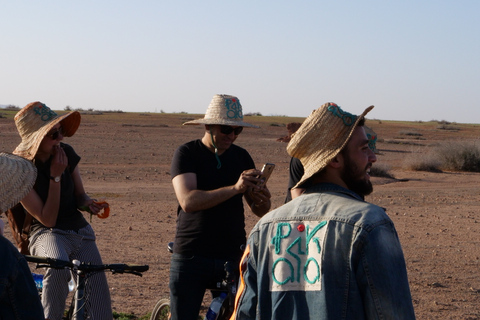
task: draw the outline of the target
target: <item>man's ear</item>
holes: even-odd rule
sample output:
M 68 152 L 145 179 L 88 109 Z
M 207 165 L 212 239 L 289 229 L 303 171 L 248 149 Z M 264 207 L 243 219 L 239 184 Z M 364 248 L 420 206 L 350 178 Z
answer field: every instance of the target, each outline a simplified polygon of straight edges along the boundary
M 343 155 L 340 153 L 339 153 L 330 161 L 328 165 L 332 167 L 333 168 L 337 169 L 343 166 Z

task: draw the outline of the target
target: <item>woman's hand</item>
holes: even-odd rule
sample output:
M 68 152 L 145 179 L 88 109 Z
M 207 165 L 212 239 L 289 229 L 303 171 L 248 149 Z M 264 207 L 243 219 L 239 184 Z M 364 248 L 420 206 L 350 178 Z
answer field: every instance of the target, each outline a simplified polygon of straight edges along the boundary
M 98 202 L 95 200 L 90 198 L 87 194 L 82 194 L 84 195 L 77 196 L 77 204 L 79 209 L 83 211 L 86 211 L 94 215 L 97 215 L 101 210 L 109 207 L 108 203 L 104 201 Z
M 53 157 L 51 162 L 50 171 L 50 175 L 53 177 L 61 176 L 63 172 L 64 172 L 68 165 L 68 159 L 66 155 L 64 149 L 59 146 L 55 146 L 53 150 Z

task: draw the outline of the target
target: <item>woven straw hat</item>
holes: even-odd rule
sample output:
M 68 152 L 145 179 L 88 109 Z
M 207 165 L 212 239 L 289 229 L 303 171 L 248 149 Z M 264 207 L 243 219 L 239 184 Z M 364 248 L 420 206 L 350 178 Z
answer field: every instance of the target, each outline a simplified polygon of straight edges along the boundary
M 290 156 L 298 158 L 304 167 L 304 174 L 301 179 L 293 188 L 297 188 L 316 173 L 325 168 L 330 161 L 345 147 L 359 122 L 374 106 L 369 107 L 359 116 L 353 115 L 342 110 L 339 106 L 330 102 L 323 105 L 311 113 L 294 134 L 291 140 L 287 146 L 287 151 Z
M 33 163 L 21 157 L 6 153 L 0 153 L 0 214 L 15 206 L 31 189 L 35 182 L 37 174 L 37 170 Z
M 64 136 L 69 137 L 73 135 L 79 127 L 81 119 L 80 113 L 75 110 L 64 115 L 60 116 L 44 104 L 37 101 L 29 104 L 20 110 L 14 117 L 15 123 L 22 140 L 13 153 L 33 161 L 41 142 L 45 136 L 56 124 L 60 122 L 65 134 Z
M 216 94 L 213 98 L 208 107 L 204 118 L 186 122 L 182 125 L 196 125 L 200 124 L 213 125 L 225 125 L 258 128 L 258 126 L 244 122 L 243 121 L 243 116 L 242 107 L 238 98 L 234 96 L 222 94 Z

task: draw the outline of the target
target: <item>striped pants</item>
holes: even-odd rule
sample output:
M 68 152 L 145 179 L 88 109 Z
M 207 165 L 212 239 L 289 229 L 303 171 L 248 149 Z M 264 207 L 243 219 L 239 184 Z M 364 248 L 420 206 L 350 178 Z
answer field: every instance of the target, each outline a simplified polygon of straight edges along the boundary
M 70 261 L 76 259 L 82 262 L 89 262 L 93 264 L 102 264 L 101 256 L 95 242 L 95 235 L 92 227 L 88 225 L 77 232 L 69 230 L 64 230 L 47 228 L 41 229 L 34 233 L 30 238 L 29 250 L 34 255 Z M 60 270 L 47 268 L 43 283 L 42 302 L 44 309 L 44 315 L 46 319 L 55 320 L 61 320 L 64 312 L 68 293 L 68 283 L 72 275 L 70 269 Z M 100 272 L 91 274 L 86 281 L 85 293 L 88 297 L 86 308 L 88 319 L 97 320 L 113 320 L 110 295 L 105 273 Z

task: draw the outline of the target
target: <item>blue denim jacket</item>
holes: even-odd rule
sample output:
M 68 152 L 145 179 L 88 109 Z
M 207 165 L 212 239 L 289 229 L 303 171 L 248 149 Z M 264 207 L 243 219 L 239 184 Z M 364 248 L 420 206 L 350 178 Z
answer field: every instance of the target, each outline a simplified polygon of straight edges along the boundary
M 25 320 L 44 320 L 43 310 L 38 293 L 32 275 L 25 259 L 13 245 L 10 241 L 0 235 L 0 255 L 1 259 L 0 266 L 0 319 Z
M 403 252 L 393 223 L 382 208 L 364 201 L 357 194 L 334 184 L 319 184 L 307 189 L 303 195 L 264 216 L 251 231 L 241 266 L 242 275 L 233 319 L 415 319 Z

